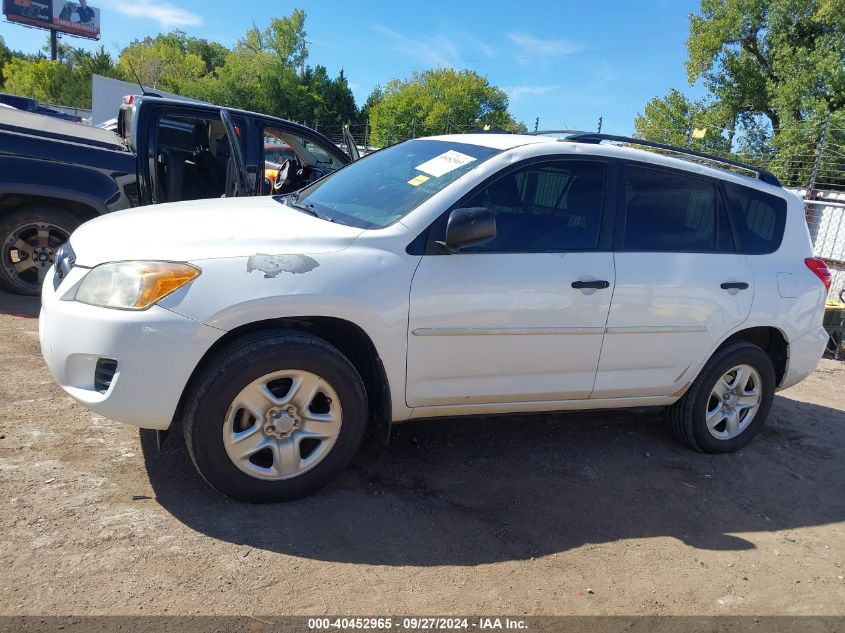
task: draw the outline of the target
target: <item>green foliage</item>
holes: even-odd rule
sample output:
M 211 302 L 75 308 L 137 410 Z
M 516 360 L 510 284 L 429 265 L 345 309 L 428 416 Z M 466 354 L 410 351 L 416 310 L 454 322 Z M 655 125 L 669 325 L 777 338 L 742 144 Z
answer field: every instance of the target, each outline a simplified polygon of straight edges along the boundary
M 726 153 L 730 151 L 730 140 L 722 134 L 722 128 L 718 124 L 718 110 L 709 109 L 701 103 L 692 102 L 676 89 L 672 89 L 664 98 L 655 97 L 646 104 L 643 114 L 637 114 L 634 123 L 637 137 L 657 142 L 679 146 L 687 146 L 694 150 L 718 153 Z M 703 138 L 694 138 L 692 133 L 696 129 L 706 130 Z
M 508 100 L 504 92 L 473 72 L 444 69 L 415 73 L 410 79 L 390 81 L 385 89 L 375 88 L 359 113 L 344 70 L 332 78 L 324 65 L 307 65 L 306 12 L 296 8 L 287 16 L 271 19 L 266 28 L 252 27 L 230 49 L 218 43 L 188 35 L 179 29 L 134 41 L 122 50 L 116 62 L 102 47 L 92 54 L 59 41 L 57 62 L 48 61 L 49 46 L 31 57 L 11 52 L 0 38 L 0 82 L 6 77 L 6 90 L 45 102 L 90 108 L 92 73 L 136 82 L 136 76 L 147 86 L 229 107 L 261 112 L 317 126 L 334 135 L 344 123 L 368 119 L 373 125 L 373 141 L 382 143 L 425 134 L 468 131 L 484 127 L 524 130 L 507 112 Z
M 0 87 L 3 87 L 5 82 L 5 76 L 4 71 L 5 65 L 9 63 L 12 59 L 14 54 L 6 45 L 4 39 L 0 35 Z
M 86 108 L 91 106 L 92 74 L 115 77 L 121 76 L 112 58 L 102 46 L 92 53 L 79 48 L 75 48 L 62 43 L 59 49 L 59 60 L 51 61 L 39 55 L 31 58 L 20 56 L 13 56 L 4 67 L 5 82 L 4 89 L 8 92 L 33 97 L 39 102 Z
M 720 100 L 729 103 L 736 113 L 751 112 L 765 114 L 776 129 L 807 119 L 814 112 L 836 112 L 845 106 L 845 2 L 841 0 L 702 0 L 700 15 L 691 15 L 687 70 L 691 82 L 701 79 Z
M 408 80 L 391 80 L 385 88 L 381 97 L 370 95 L 375 103 L 368 108 L 373 143 L 377 145 L 392 143 L 419 136 L 470 131 L 488 126 L 508 130 L 524 130 L 524 126 L 516 122 L 507 111 L 508 99 L 504 91 L 490 84 L 487 79 L 470 70 L 441 69 L 419 72 L 415 71 Z
M 371 110 L 384 99 L 384 92 L 381 86 L 377 85 L 371 92 L 361 110 L 361 118 L 367 121 L 369 121 Z
M 177 42 L 171 41 L 166 36 L 154 38 L 147 38 L 142 41 L 135 41 L 122 51 L 118 65 L 123 75 L 133 79 L 137 76 L 141 83 L 152 88 L 173 92 L 177 92 L 184 86 L 196 81 L 205 73 L 206 63 L 201 57 L 193 53 L 188 53 L 181 49 Z
M 309 67 L 305 65 L 308 55 L 305 29 L 305 12 L 296 9 L 289 17 L 273 19 L 266 29 L 251 28 L 226 55 L 222 64 L 211 73 L 183 88 L 182 93 L 222 105 L 256 111 L 313 124 L 329 125 L 342 123 L 356 117 L 357 111 L 353 96 L 343 71 L 334 79 L 330 78 L 324 66 Z
M 686 68 L 690 83 L 701 82 L 708 90 L 707 105 L 683 103 L 686 99 L 679 93 L 651 101 L 636 121 L 637 133 L 652 139 L 665 138 L 665 126 L 684 128 L 692 117 L 696 127 L 706 127 L 698 122 L 706 119 L 728 144 L 724 148 L 716 137 L 707 137 L 699 145 L 709 150 L 732 151 L 744 160 L 768 166 L 786 183 L 806 185 L 825 119 L 831 120 L 831 140 L 836 142 L 845 116 L 845 0 L 701 0 L 699 13 L 691 15 Z M 831 184 L 845 184 L 839 159 L 831 155 L 823 166 L 827 174 L 840 174 Z M 674 135 L 674 143 L 684 145 L 686 140 Z

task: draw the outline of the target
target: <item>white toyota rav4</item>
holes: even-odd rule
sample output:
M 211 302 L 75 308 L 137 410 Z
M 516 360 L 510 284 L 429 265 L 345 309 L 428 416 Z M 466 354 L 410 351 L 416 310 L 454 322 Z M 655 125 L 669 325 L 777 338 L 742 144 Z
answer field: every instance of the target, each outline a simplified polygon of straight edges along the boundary
M 692 448 L 707 452 L 735 451 L 749 442 L 767 419 L 775 390 L 792 386 L 814 370 L 828 339 L 821 322 L 830 274 L 824 262 L 813 258 L 802 202 L 763 170 L 749 177 L 683 159 L 602 142 L 608 138 L 583 133 L 565 139 L 534 135 L 474 134 L 412 140 L 378 151 L 288 196 L 186 202 L 115 213 L 88 222 L 75 231 L 43 286 L 40 337 L 44 356 L 55 379 L 74 398 L 103 416 L 149 429 L 183 428 L 190 455 L 205 481 L 229 496 L 255 502 L 291 499 L 311 493 L 337 476 L 355 453 L 369 424 L 381 429 L 411 418 L 665 405 L 673 433 Z

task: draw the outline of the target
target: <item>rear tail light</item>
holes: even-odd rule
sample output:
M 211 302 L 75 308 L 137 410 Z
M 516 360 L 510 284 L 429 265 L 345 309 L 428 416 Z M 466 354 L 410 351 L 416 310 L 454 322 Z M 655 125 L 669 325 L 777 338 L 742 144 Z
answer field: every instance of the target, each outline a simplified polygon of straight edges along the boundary
M 830 289 L 832 281 L 832 274 L 825 261 L 817 258 L 805 258 L 804 262 L 809 269 L 819 278 L 827 290 Z

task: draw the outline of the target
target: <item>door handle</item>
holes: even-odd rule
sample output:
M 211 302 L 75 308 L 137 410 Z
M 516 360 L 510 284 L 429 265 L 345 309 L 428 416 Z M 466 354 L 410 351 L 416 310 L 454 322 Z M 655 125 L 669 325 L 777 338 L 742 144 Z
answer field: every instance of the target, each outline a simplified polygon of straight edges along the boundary
M 605 289 L 609 287 L 609 282 L 605 280 L 595 280 L 593 281 L 578 281 L 572 282 L 571 287 L 575 289 Z
M 748 288 L 749 284 L 745 282 L 723 282 L 720 287 L 725 290 L 737 289 L 738 290 L 744 290 Z

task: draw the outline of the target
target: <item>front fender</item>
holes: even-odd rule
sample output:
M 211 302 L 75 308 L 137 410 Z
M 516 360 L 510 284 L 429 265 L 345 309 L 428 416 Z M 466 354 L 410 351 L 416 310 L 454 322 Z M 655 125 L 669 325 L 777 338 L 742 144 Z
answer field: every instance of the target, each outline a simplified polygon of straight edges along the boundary
M 73 201 L 85 205 L 99 214 L 132 206 L 132 194 L 127 185 L 136 185 L 135 173 L 121 173 L 117 171 L 31 158 L 0 156 L 0 195 L 27 195 Z
M 307 256 L 289 255 L 271 256 L 277 259 L 257 261 L 253 256 L 194 261 L 203 271 L 196 280 L 162 300 L 159 305 L 186 317 L 220 330 L 229 331 L 253 323 L 283 318 L 327 317 L 345 320 L 361 328 L 371 340 L 383 364 L 390 388 L 394 420 L 405 419 L 411 412 L 404 405 L 405 374 L 410 280 L 419 258 L 354 248 L 341 251 Z

